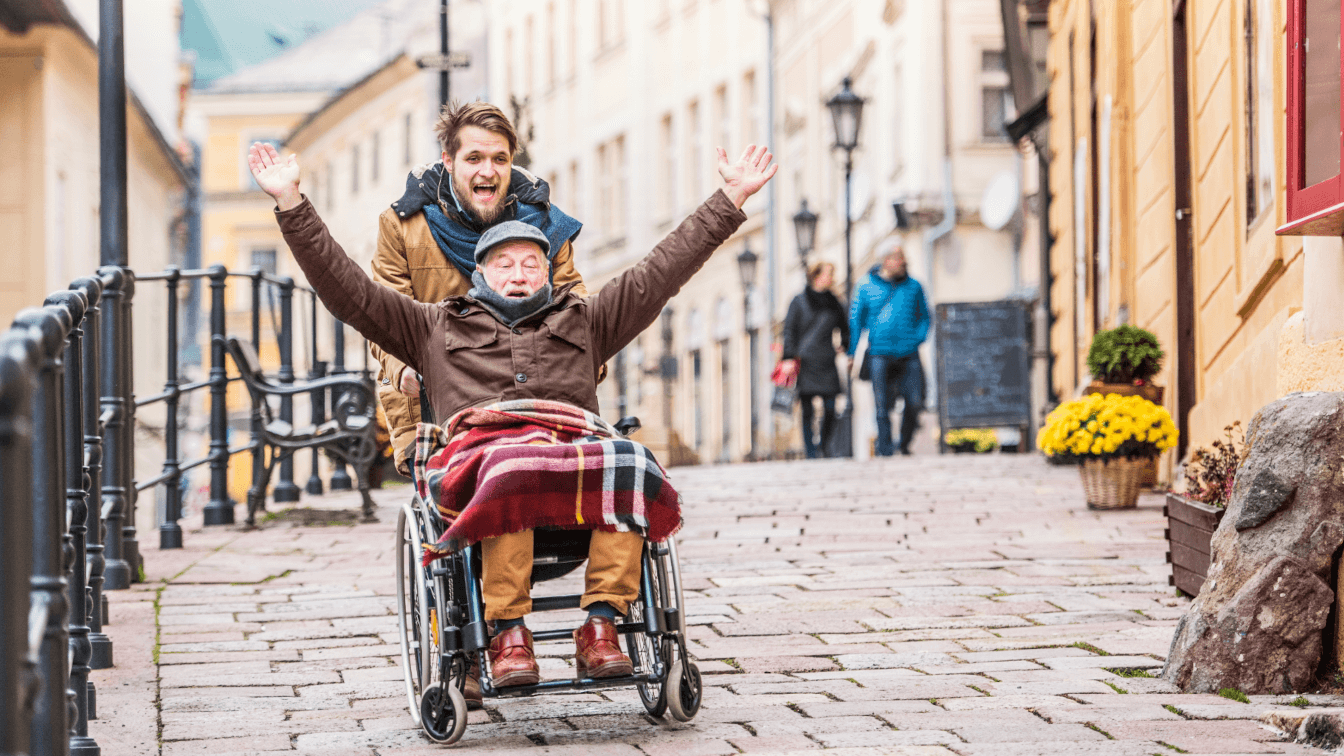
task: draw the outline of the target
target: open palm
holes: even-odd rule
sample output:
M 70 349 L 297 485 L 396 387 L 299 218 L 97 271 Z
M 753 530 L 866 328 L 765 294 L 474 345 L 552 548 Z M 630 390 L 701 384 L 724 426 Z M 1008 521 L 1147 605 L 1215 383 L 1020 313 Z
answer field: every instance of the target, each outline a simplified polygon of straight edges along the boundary
M 724 192 L 740 208 L 747 198 L 759 191 L 777 172 L 779 166 L 771 163 L 773 156 L 764 145 L 748 145 L 741 156 L 736 162 L 730 163 L 726 152 L 722 147 L 717 148 L 718 156 L 718 170 L 725 182 Z
M 268 194 L 277 199 L 291 195 L 297 196 L 300 176 L 300 170 L 296 157 L 292 154 L 283 160 L 273 146 L 260 142 L 251 144 L 248 155 L 248 163 L 252 174 L 259 187 Z

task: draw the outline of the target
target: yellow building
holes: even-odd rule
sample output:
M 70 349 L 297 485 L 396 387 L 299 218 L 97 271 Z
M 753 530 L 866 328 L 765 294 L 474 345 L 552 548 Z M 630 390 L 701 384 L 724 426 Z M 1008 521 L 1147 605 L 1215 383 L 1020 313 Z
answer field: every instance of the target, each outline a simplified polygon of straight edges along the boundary
M 1332 299 L 1344 280 L 1339 239 L 1301 239 L 1274 234 L 1285 221 L 1285 0 L 1139 0 L 1110 3 L 1057 0 L 1049 5 L 1050 228 L 1052 233 L 1054 388 L 1066 399 L 1087 382 L 1086 350 L 1095 331 L 1128 322 L 1154 331 L 1169 353 L 1159 383 L 1167 385 L 1166 401 L 1191 447 L 1208 444 L 1232 421 L 1248 421 L 1258 408 L 1292 390 L 1343 388 L 1344 331 Z

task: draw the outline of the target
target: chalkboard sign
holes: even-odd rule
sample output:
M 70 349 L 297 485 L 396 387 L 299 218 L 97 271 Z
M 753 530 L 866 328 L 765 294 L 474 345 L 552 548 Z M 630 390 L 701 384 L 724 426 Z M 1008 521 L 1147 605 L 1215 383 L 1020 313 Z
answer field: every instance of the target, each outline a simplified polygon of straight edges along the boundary
M 1028 303 L 1014 300 L 991 302 L 938 304 L 936 309 L 937 380 L 941 429 L 1017 426 L 1025 431 L 1030 422 L 1030 335 Z

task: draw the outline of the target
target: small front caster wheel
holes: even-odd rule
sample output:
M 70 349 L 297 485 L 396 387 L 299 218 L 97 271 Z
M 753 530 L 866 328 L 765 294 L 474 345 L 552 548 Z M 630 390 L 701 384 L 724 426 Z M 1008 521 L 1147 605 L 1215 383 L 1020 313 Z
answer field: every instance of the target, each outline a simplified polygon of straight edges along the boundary
M 666 683 L 666 698 L 669 712 L 674 719 L 681 722 L 687 722 L 695 716 L 701 705 L 703 688 L 701 674 L 693 662 L 678 660 L 671 668 Z
M 436 743 L 447 744 L 456 743 L 462 736 L 467 726 L 467 706 L 462 693 L 455 685 L 436 683 L 426 688 L 420 703 L 421 724 L 426 735 Z

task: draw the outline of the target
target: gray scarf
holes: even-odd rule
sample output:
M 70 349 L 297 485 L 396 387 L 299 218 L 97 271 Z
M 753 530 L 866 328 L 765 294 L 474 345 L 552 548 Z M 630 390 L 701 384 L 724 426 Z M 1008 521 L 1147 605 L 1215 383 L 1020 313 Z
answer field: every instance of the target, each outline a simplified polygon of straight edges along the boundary
M 495 291 L 489 286 L 480 270 L 472 272 L 472 287 L 467 294 L 476 300 L 502 322 L 507 326 L 512 327 L 518 323 L 536 314 L 550 304 L 553 286 L 549 280 L 532 296 L 521 299 L 505 296 Z

